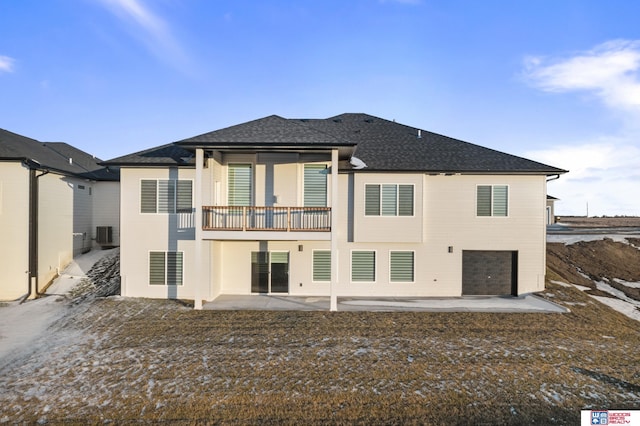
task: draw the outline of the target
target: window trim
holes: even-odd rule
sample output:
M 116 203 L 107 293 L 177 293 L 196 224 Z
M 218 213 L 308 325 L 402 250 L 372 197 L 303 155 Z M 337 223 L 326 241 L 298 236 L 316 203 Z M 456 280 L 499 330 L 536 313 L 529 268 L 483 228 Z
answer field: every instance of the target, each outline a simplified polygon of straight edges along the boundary
M 148 274 L 147 285 L 151 287 L 184 287 L 184 276 L 185 272 L 184 263 L 185 265 L 184 256 L 184 251 L 176 250 L 178 251 L 162 250 L 149 250 L 148 253 L 147 260 Z M 164 279 L 162 284 L 157 284 L 151 283 L 151 259 L 152 253 L 162 253 L 164 256 Z M 169 253 L 180 254 L 181 262 L 181 267 L 180 282 L 171 284 L 168 283 L 168 264 L 169 266 L 168 257 Z
M 364 183 L 364 189 L 363 193 L 364 199 L 363 212 L 365 217 L 383 217 L 390 218 L 394 217 L 399 218 L 411 218 L 416 216 L 416 193 L 415 189 L 416 185 L 415 183 Z M 384 202 L 383 189 L 386 186 L 396 186 L 395 195 L 395 214 L 392 215 L 383 213 L 384 209 L 383 206 Z M 407 186 L 411 187 L 412 193 L 411 215 L 406 215 L 400 214 L 401 210 L 400 199 L 401 201 L 400 190 L 400 186 Z M 367 186 L 378 186 L 378 214 L 367 214 Z
M 378 255 L 377 250 L 359 249 L 351 249 L 350 254 L 350 283 L 360 283 L 373 284 L 377 283 L 378 261 Z M 353 252 L 369 252 L 374 254 L 373 277 L 373 281 L 355 280 L 353 278 Z
M 416 282 L 416 262 L 415 250 L 389 250 L 389 259 L 388 257 L 389 265 L 389 283 L 400 284 L 411 284 Z M 392 253 L 413 253 L 412 262 L 412 281 L 394 281 L 392 278 Z
M 194 208 L 194 179 L 179 179 L 157 178 L 140 178 L 139 183 L 139 204 L 140 202 L 139 214 L 146 215 L 166 215 L 173 214 L 192 213 Z M 159 207 L 160 203 L 160 181 L 173 182 L 173 211 L 160 211 Z M 178 181 L 186 182 L 190 182 L 191 190 L 191 206 L 188 211 L 178 209 Z M 143 211 L 143 187 L 142 183 L 145 181 L 155 182 L 155 208 L 153 212 L 147 211 Z
M 311 281 L 314 283 L 330 283 L 331 281 L 331 250 L 325 249 L 313 249 L 312 252 L 312 257 L 311 261 L 312 265 L 311 272 Z M 318 252 L 327 252 L 329 255 L 329 279 L 327 280 L 315 280 L 315 253 Z
M 475 206 L 475 216 L 478 218 L 509 218 L 511 209 L 510 204 L 511 200 L 509 195 L 511 191 L 509 184 L 476 184 L 476 188 L 475 195 L 476 199 Z M 478 189 L 481 187 L 490 187 L 491 191 L 490 193 L 491 201 L 490 199 L 491 214 L 487 215 L 482 215 L 478 214 L 478 204 L 479 200 L 478 193 Z M 506 188 L 506 215 L 495 215 L 495 205 L 494 188 L 496 187 L 502 187 Z

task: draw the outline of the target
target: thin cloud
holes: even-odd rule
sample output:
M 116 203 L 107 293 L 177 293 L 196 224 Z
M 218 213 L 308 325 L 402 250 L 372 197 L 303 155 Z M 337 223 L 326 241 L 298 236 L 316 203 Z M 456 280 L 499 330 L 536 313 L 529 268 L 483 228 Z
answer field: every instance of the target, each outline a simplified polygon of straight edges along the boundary
M 638 191 L 638 168 L 640 128 L 637 124 L 640 120 L 640 40 L 613 40 L 600 44 L 589 50 L 562 57 L 531 56 L 526 58 L 523 73 L 528 82 L 537 89 L 552 93 L 587 93 L 593 96 L 620 121 L 620 128 L 615 134 L 604 136 L 595 136 L 590 139 L 537 151 L 527 152 L 524 156 L 569 170 L 569 173 L 549 183 L 548 192 L 562 199 L 557 206 L 561 214 L 586 214 L 586 206 L 589 205 L 589 215 L 640 215 L 640 198 L 632 196 Z
M 536 56 L 526 57 L 524 75 L 535 87 L 548 92 L 561 92 L 584 91 L 593 93 L 607 106 L 614 109 L 631 110 L 635 112 L 640 112 L 640 41 L 616 40 L 603 43 L 588 51 L 576 54 L 566 58 L 552 58 Z
M 586 214 L 586 206 L 589 205 L 589 215 L 640 215 L 640 202 L 637 198 L 629 195 L 637 192 L 638 184 L 637 180 L 638 168 L 637 160 L 640 156 L 640 149 L 625 140 L 616 138 L 603 138 L 603 139 L 576 145 L 562 145 L 547 149 L 526 152 L 523 156 L 548 164 L 552 164 L 571 171 L 548 184 L 548 193 L 561 199 L 556 206 L 560 214 L 569 214 L 582 215 Z
M 141 0 L 99 0 L 111 12 L 126 24 L 128 25 L 133 35 L 141 41 L 149 51 L 161 60 L 173 66 L 186 73 L 191 73 L 193 70 L 190 63 L 191 62 L 185 50 L 174 36 L 168 23 L 161 17 L 155 13 Z
M 14 65 L 15 61 L 12 57 L 4 56 L 0 55 L 0 72 L 13 72 L 14 70 Z

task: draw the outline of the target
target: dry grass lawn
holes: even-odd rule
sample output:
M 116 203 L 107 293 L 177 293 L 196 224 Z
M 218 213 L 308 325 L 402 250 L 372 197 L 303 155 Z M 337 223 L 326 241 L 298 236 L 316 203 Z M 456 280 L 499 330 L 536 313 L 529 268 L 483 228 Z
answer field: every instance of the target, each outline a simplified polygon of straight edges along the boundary
M 608 308 L 573 288 L 550 284 L 544 296 L 571 309 L 569 314 L 417 313 L 196 311 L 178 302 L 116 298 L 100 299 L 70 307 L 70 314 L 26 354 L 0 369 L 0 422 L 80 423 L 85 424 L 175 422 L 185 424 L 524 424 L 578 424 L 581 409 L 640 409 L 640 324 Z

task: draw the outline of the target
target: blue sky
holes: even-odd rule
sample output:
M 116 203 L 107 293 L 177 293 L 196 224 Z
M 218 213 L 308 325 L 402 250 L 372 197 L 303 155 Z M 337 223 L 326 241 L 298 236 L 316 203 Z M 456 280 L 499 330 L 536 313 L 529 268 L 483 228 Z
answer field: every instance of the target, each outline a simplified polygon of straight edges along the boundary
M 273 114 L 291 118 L 325 118 L 345 112 L 363 112 L 565 168 L 572 172 L 549 184 L 549 193 L 561 199 L 556 206 L 559 214 L 591 215 L 640 215 L 640 2 L 617 0 L 456 1 L 404 0 L 215 1 L 211 0 L 0 0 L 0 127 L 42 141 L 65 141 L 103 159 L 107 159 Z

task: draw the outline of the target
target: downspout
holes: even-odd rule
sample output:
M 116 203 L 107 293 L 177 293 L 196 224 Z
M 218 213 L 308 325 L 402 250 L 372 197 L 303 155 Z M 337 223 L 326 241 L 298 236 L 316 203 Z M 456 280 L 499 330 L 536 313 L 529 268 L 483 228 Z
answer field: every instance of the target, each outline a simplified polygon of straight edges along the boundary
M 554 180 L 559 179 L 560 175 L 558 174 L 554 174 L 556 175 L 551 175 L 551 177 L 546 179 L 546 182 L 549 182 Z
M 29 254 L 28 265 L 28 281 L 27 294 L 23 296 L 20 303 L 22 303 L 32 295 L 32 285 L 36 296 L 40 295 L 38 287 L 38 229 L 39 183 L 38 179 L 50 172 L 46 170 L 37 175 L 37 169 L 32 167 L 29 163 L 25 162 L 29 169 L 29 246 L 28 250 Z

